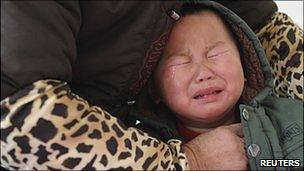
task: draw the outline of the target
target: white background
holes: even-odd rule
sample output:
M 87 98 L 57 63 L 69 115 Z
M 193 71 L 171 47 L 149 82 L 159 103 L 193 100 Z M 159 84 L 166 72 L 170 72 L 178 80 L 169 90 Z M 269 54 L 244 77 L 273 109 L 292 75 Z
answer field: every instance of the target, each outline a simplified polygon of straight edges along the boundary
M 287 15 L 291 17 L 293 21 L 297 24 L 303 29 L 303 0 L 299 0 L 295 1 L 290 0 L 286 1 L 288 0 L 281 1 L 283 0 L 275 0 L 275 4 L 276 3 L 278 7 L 278 11 L 286 13 Z

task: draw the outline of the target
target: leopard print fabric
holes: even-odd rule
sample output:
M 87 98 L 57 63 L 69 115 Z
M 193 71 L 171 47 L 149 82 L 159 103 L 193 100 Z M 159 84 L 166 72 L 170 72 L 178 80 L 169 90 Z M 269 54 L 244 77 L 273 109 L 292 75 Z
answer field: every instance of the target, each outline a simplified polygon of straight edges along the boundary
M 1 165 L 7 169 L 50 170 L 55 170 L 59 169 L 66 170 L 111 170 L 177 170 L 188 169 L 185 156 L 181 149 L 181 141 L 177 140 L 171 140 L 166 143 L 162 142 L 135 128 L 127 128 L 118 120 L 110 115 L 105 111 L 95 106 L 90 106 L 87 102 L 71 92 L 67 84 L 63 82 L 52 80 L 40 80 L 13 95 L 1 101 Z
M 280 12 L 276 12 L 270 20 L 271 21 L 256 33 L 259 38 L 267 56 L 271 66 L 274 79 L 274 94 L 280 97 L 284 97 L 296 99 L 303 100 L 303 30 L 297 25 L 292 21 L 292 19 L 285 14 Z

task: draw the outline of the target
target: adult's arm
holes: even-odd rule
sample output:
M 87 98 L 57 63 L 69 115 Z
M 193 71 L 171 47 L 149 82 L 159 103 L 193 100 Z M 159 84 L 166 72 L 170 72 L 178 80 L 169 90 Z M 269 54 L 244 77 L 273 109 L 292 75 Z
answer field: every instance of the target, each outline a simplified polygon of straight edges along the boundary
M 134 128 L 127 128 L 118 120 L 98 107 L 92 106 L 84 99 L 71 92 L 68 84 L 72 76 L 72 65 L 76 57 L 76 38 L 81 25 L 81 11 L 77 1 L 66 1 L 62 2 L 54 1 L 1 1 L 1 139 L 1 166 L 10 169 L 33 170 L 60 169 L 67 170 L 94 169 L 105 170 L 117 168 L 122 169 L 134 169 L 138 170 L 149 169 L 159 169 L 164 170 L 173 169 L 187 169 L 185 155 L 180 149 L 180 141 L 174 140 L 164 143 Z
M 134 128 L 127 128 L 118 120 L 100 108 L 95 106 L 91 106 L 83 99 L 71 92 L 68 85 L 64 82 L 53 80 L 40 80 L 26 87 L 7 98 L 1 101 L 1 165 L 6 168 L 11 169 L 31 170 L 34 169 L 42 170 L 59 169 L 67 170 L 74 169 L 78 170 L 83 169 L 93 169 L 102 170 L 115 169 L 126 170 L 130 169 L 139 170 L 161 169 L 162 170 L 182 168 L 187 169 L 184 153 L 180 151 L 180 141 L 176 140 L 172 140 L 167 143 L 162 142 Z

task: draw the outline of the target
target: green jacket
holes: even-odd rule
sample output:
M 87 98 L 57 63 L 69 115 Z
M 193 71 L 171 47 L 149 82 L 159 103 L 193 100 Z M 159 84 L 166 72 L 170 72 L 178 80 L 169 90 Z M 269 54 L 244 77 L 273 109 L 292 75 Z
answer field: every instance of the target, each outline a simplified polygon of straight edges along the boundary
M 273 82 L 270 67 L 264 52 L 257 37 L 244 21 L 231 11 L 217 3 L 208 1 L 198 2 L 195 10 L 199 11 L 201 7 L 206 6 L 218 12 L 226 23 L 229 25 L 231 30 L 238 41 L 241 53 L 244 72 L 247 79 L 243 93 L 239 102 L 240 119 L 243 128 L 250 170 L 288 170 L 288 168 L 279 164 L 284 161 L 273 161 L 272 167 L 262 159 L 299 159 L 299 161 L 289 161 L 289 166 L 297 166 L 300 161 L 303 168 L 303 105 L 301 101 L 291 99 L 275 97 L 272 93 Z M 165 137 L 165 139 L 176 138 L 181 138 L 176 129 L 174 116 L 168 116 L 168 110 L 163 106 L 156 106 L 146 99 L 148 95 L 147 91 L 143 91 L 138 108 L 143 108 L 146 110 L 138 110 L 141 115 L 145 113 L 146 117 L 137 117 L 142 122 L 139 127 L 155 132 L 160 132 L 163 134 L 157 134 L 158 137 Z M 183 6 L 181 12 L 183 15 Z

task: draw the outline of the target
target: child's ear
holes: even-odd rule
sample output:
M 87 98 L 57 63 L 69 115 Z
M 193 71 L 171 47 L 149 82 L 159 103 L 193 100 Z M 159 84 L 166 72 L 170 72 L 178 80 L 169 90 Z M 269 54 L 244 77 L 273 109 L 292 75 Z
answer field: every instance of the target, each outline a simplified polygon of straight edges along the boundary
M 154 104 L 159 104 L 161 100 L 158 89 L 157 88 L 155 84 L 154 79 L 150 79 L 148 83 L 148 91 L 149 95 L 153 101 Z

